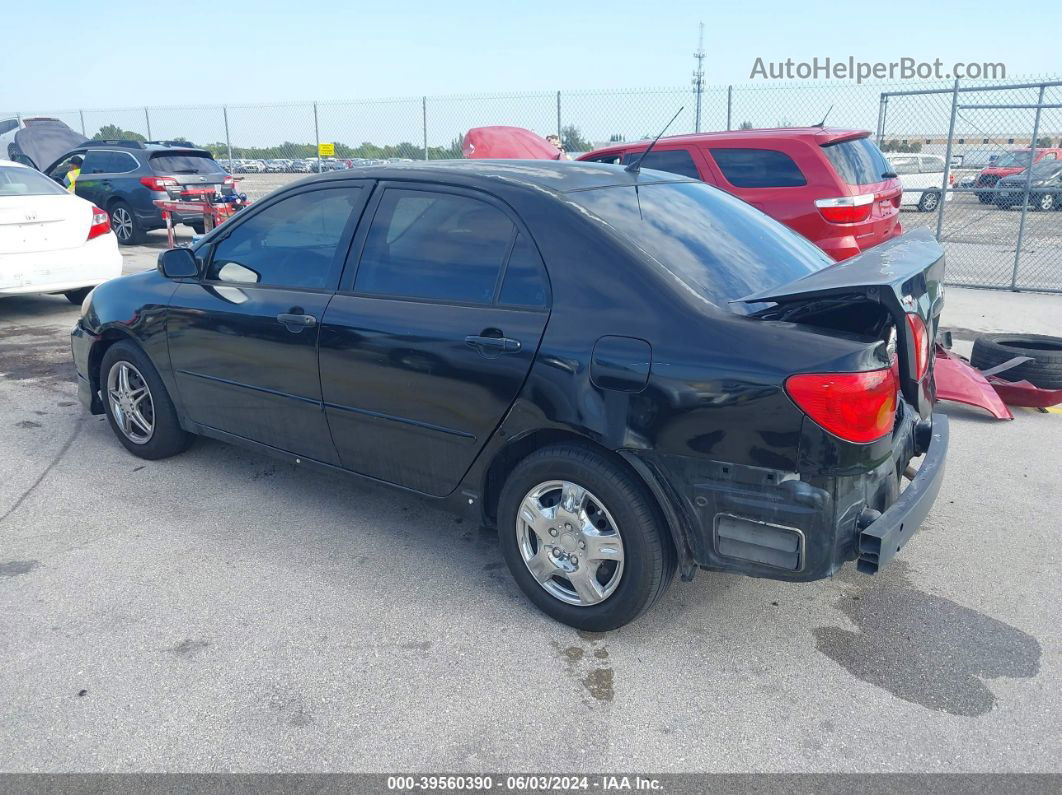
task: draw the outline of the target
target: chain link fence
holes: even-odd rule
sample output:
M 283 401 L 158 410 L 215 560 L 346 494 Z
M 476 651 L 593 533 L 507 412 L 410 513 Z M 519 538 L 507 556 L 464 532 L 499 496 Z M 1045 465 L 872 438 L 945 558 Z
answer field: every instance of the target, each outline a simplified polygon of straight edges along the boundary
M 1039 177 L 1044 160 L 1062 159 L 1062 81 L 1043 79 L 1021 81 L 980 81 L 974 86 L 950 82 L 753 84 L 702 87 L 699 129 L 696 115 L 697 99 L 690 88 L 561 91 L 212 106 L 142 107 L 0 113 L 0 118 L 43 116 L 57 118 L 88 137 L 191 141 L 210 149 L 221 163 L 243 175 L 242 189 L 256 199 L 299 176 L 298 171 L 340 168 L 347 161 L 460 158 L 462 136 L 471 127 L 500 124 L 524 127 L 544 135 L 556 132 L 569 153 L 577 154 L 614 141 L 654 137 L 677 110 L 682 109 L 667 134 L 747 128 L 826 125 L 871 130 L 896 167 L 906 190 L 901 220 L 905 227 L 930 226 L 947 249 L 950 283 L 982 287 L 1062 291 L 1062 213 L 1050 211 L 1062 203 L 1062 181 L 1042 185 L 1037 178 L 1015 186 L 1013 175 L 1034 160 L 1033 177 Z M 319 143 L 334 143 L 335 161 L 318 159 Z

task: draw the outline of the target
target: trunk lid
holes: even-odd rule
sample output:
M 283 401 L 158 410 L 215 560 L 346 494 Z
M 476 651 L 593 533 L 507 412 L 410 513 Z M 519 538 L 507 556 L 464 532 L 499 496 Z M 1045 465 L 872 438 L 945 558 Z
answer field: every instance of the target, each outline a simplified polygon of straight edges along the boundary
M 901 387 L 905 399 L 917 408 L 921 417 L 929 416 L 935 396 L 933 382 L 933 355 L 929 356 L 927 373 L 919 383 L 916 377 L 916 339 L 905 315 L 916 314 L 925 325 L 930 346 L 935 338 L 943 304 L 945 263 L 943 250 L 928 229 L 918 229 L 888 241 L 848 260 L 825 268 L 795 281 L 744 297 L 739 301 L 747 303 L 771 302 L 790 308 L 847 299 L 856 302 L 868 302 L 880 305 L 890 316 L 896 331 Z
M 0 197 L 0 254 L 19 254 L 75 248 L 84 244 L 87 238 L 91 219 L 91 207 L 87 202 L 72 195 L 57 195 L 27 195 Z

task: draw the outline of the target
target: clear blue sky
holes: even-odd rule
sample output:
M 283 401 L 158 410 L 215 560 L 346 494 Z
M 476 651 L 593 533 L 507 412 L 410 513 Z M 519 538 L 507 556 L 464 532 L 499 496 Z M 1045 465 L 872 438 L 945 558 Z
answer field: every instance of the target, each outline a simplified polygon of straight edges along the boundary
M 491 2 L 341 2 L 337 0 L 240 2 L 183 0 L 174 3 L 83 0 L 42 0 L 4 4 L 4 76 L 0 82 L 0 111 L 378 97 L 565 89 L 688 85 L 699 20 L 706 22 L 707 83 L 747 82 L 754 59 L 777 60 L 832 56 L 887 61 L 906 56 L 927 60 L 1004 62 L 1012 76 L 1058 72 L 1062 67 L 1058 44 L 1062 13 L 1054 2 L 1035 5 L 1031 25 L 1023 6 L 946 0 L 912 5 L 810 0 L 722 4 L 701 1 L 577 3 L 573 12 L 560 3 L 495 0 Z M 169 54 L 191 63 L 214 64 L 215 80 L 196 80 L 212 68 L 165 66 Z

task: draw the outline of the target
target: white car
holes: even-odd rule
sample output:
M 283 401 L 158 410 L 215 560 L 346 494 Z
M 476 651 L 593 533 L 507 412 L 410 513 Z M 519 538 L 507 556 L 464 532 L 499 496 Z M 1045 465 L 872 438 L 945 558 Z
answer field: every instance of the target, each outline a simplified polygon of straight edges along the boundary
M 0 296 L 33 293 L 62 293 L 73 303 L 81 303 L 91 288 L 122 273 L 122 259 L 115 236 L 111 230 L 107 213 L 85 200 L 72 194 L 37 170 L 6 160 L 0 160 Z
M 918 211 L 931 212 L 938 208 L 941 197 L 941 189 L 945 168 L 945 160 L 942 156 L 922 154 L 892 154 L 887 156 L 900 180 L 902 187 L 901 206 L 915 207 Z M 953 194 L 949 190 L 944 197 L 946 201 L 952 199 Z M 949 181 L 954 185 L 954 175 Z

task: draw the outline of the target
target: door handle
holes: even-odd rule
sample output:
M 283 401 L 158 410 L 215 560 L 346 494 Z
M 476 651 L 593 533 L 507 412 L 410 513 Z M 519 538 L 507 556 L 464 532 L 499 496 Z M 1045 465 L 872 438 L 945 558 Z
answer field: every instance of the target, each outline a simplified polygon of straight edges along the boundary
M 277 321 L 283 325 L 290 331 L 297 333 L 304 328 L 311 328 L 317 325 L 317 320 L 315 316 L 306 314 L 281 313 L 276 316 Z
M 512 353 L 519 352 L 522 347 L 520 340 L 505 337 L 493 336 L 470 335 L 465 337 L 465 341 L 466 345 L 485 354 L 490 353 Z

